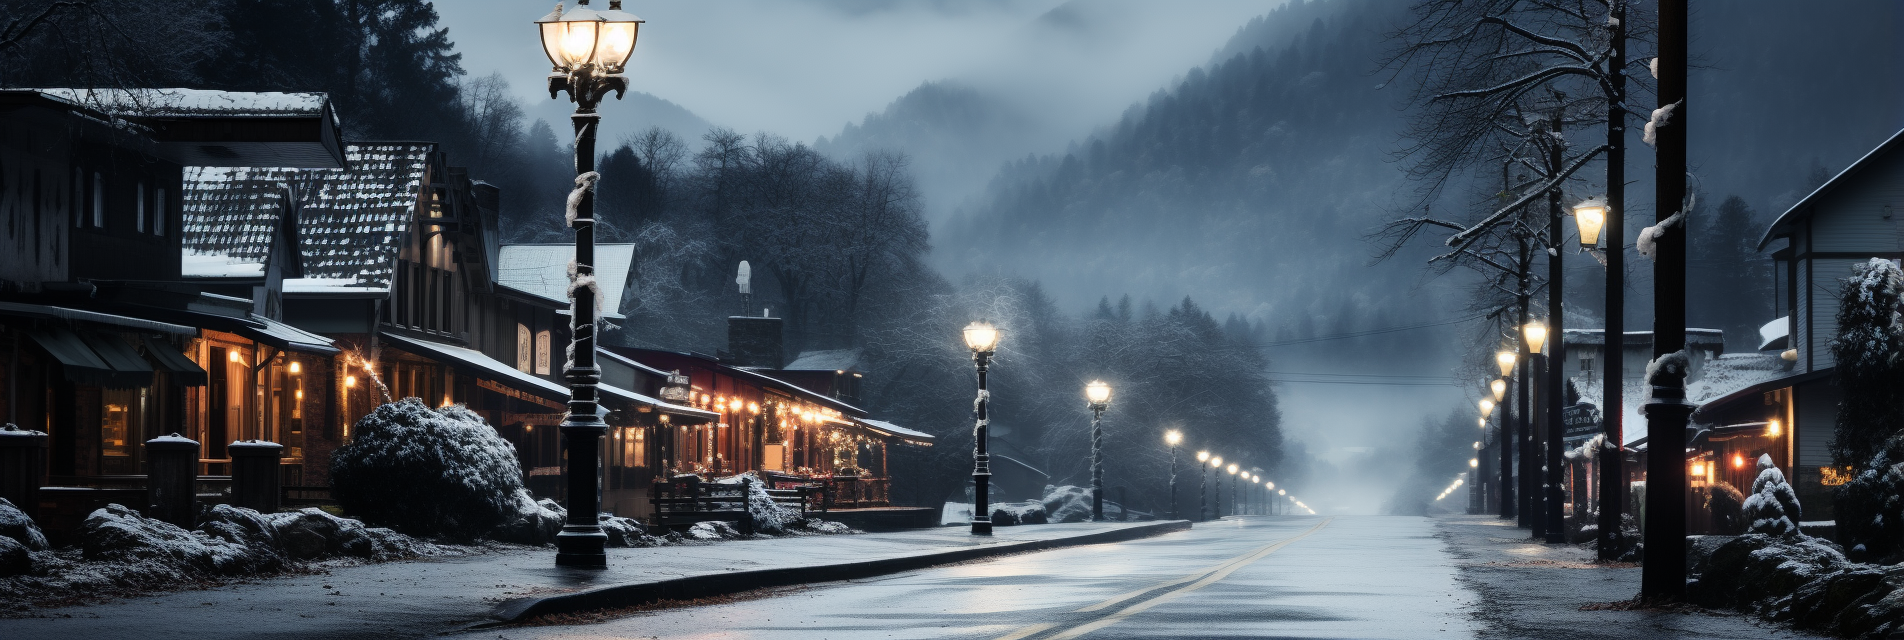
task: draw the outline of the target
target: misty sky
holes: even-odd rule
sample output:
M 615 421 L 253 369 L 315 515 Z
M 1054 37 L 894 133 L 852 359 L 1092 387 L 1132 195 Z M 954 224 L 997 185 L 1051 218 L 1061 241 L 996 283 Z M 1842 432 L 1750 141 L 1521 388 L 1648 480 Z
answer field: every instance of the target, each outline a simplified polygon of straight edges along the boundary
M 972 0 L 891 3 L 866 0 L 697 0 L 693 2 L 629 2 L 624 7 L 646 20 L 630 68 L 633 88 L 679 104 L 709 122 L 744 132 L 767 131 L 805 142 L 833 134 L 928 80 L 960 79 L 978 86 L 1007 89 L 1044 114 L 1063 113 L 1080 134 L 1109 122 L 1131 104 L 1209 58 L 1245 21 L 1283 3 L 1279 0 L 1200 0 L 1191 4 L 1106 0 L 1086 4 L 1087 10 L 1039 19 L 1064 3 L 1059 0 Z M 516 0 L 451 0 L 435 4 L 472 78 L 500 71 L 533 114 L 544 117 L 567 112 L 541 89 L 549 68 L 530 23 L 548 12 L 553 3 Z M 611 125 L 617 108 L 610 102 L 601 108 Z

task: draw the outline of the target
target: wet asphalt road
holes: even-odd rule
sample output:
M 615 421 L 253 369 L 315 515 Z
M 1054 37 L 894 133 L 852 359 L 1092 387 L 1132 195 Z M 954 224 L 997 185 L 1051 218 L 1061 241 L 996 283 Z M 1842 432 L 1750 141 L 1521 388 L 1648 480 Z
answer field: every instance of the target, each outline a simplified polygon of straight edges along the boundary
M 900 574 L 872 580 L 824 584 L 777 595 L 728 603 L 631 614 L 589 624 L 490 629 L 457 636 L 471 638 L 771 638 L 775 639 L 948 638 L 1066 639 L 1071 638 L 1464 638 L 1477 636 L 1472 592 L 1458 580 L 1458 563 L 1436 536 L 1435 523 L 1425 518 L 1345 516 L 1341 517 L 1245 517 L 1198 525 L 1194 530 L 1130 542 L 1057 550 Z

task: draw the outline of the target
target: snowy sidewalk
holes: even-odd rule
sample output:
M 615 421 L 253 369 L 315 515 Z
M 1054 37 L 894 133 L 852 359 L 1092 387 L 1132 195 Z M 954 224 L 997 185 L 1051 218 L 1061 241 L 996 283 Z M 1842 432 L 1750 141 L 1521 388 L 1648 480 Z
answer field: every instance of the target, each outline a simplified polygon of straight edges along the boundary
M 733 592 L 778 584 L 792 575 L 805 582 L 855 578 L 1003 554 L 1151 536 L 1187 528 L 1184 522 L 1092 523 L 1000 527 L 992 538 L 974 538 L 961 526 L 887 533 L 751 540 L 640 549 L 610 548 L 608 570 L 561 569 L 553 566 L 554 549 L 537 549 L 340 568 L 322 574 L 286 576 L 219 587 L 38 612 L 47 617 L 0 620 L 0 635 L 10 639 L 118 637 L 203 639 L 256 637 L 265 633 L 302 638 L 435 635 L 510 616 L 596 606 L 628 606 L 661 590 L 668 598 L 705 596 L 708 588 Z
M 1484 625 L 1478 638 L 1611 640 L 1637 638 L 1737 640 L 1768 638 L 1823 638 L 1758 620 L 1754 617 L 1731 612 L 1688 609 L 1692 612 L 1581 610 L 1584 605 L 1632 599 L 1638 593 L 1641 569 L 1631 563 L 1606 565 L 1596 563 L 1593 549 L 1572 545 L 1551 545 L 1533 541 L 1529 532 L 1495 516 L 1460 516 L 1436 517 L 1437 534 L 1460 563 L 1460 579 L 1480 597 L 1471 607 L 1471 614 Z

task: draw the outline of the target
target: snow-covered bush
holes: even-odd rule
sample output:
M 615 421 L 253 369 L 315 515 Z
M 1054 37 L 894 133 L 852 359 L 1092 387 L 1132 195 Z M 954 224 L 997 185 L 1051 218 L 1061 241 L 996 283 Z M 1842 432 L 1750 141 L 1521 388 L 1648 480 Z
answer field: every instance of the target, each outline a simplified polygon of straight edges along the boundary
M 1091 519 L 1093 512 L 1089 489 L 1070 485 L 1052 486 L 1047 485 L 1043 503 L 1048 522 L 1055 523 L 1065 523 L 1086 522 Z
M 1756 463 L 1759 473 L 1753 484 L 1753 493 L 1743 502 L 1743 512 L 1751 533 L 1761 533 L 1780 537 L 1801 536 L 1798 525 L 1801 517 L 1801 508 L 1794 491 L 1768 454 L 1762 454 Z
M 1857 467 L 1850 481 L 1838 487 L 1834 502 L 1838 539 L 1854 548 L 1854 555 L 1860 560 L 1894 561 L 1904 554 L 1904 433 L 1887 440 L 1875 456 Z
M 1875 456 L 1889 438 L 1904 426 L 1904 327 L 1897 310 L 1904 297 L 1904 274 L 1887 259 L 1875 258 L 1853 268 L 1853 276 L 1843 281 L 1837 322 L 1838 332 L 1829 345 L 1834 359 L 1837 385 L 1845 393 L 1836 420 L 1834 437 L 1830 445 L 1835 465 L 1860 466 Z
M 748 490 L 746 509 L 752 516 L 753 531 L 758 534 L 777 535 L 785 534 L 790 527 L 798 525 L 801 517 L 798 509 L 780 505 L 774 501 L 765 483 L 753 472 L 749 471 L 736 475 L 713 480 L 711 484 L 732 485 L 741 484 L 743 479 L 747 480 Z
M 1737 535 L 1745 532 L 1748 524 L 1743 511 L 1745 495 L 1727 482 L 1718 482 L 1711 485 L 1705 507 L 1711 515 L 1713 533 L 1721 535 Z
M 514 447 L 495 432 L 480 416 L 457 404 L 432 411 L 417 397 L 381 405 L 357 423 L 350 442 L 333 453 L 331 471 L 333 497 L 351 514 L 417 536 L 439 535 L 458 540 L 472 540 L 488 535 L 520 514 L 518 497 L 523 485 Z

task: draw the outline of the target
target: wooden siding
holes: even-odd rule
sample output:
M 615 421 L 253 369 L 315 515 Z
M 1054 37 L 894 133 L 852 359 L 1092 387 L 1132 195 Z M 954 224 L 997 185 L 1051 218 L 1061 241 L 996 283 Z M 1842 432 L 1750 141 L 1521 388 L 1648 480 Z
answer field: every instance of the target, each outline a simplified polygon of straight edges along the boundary
M 1812 286 L 1794 286 L 1793 291 L 1795 303 L 1792 315 L 1795 323 L 1795 333 L 1791 334 L 1791 347 L 1800 350 L 1798 364 L 1796 368 L 1799 372 L 1816 371 L 1814 356 L 1815 349 L 1810 340 L 1812 323 L 1809 312 L 1815 296 Z M 1796 282 L 1809 283 L 1813 270 L 1810 260 L 1799 260 L 1796 265 Z
M 1843 392 L 1831 380 L 1821 380 L 1798 387 L 1794 433 L 1799 466 L 1828 466 L 1832 464 L 1829 448 L 1832 443 L 1838 407 L 1843 398 Z
M 1812 234 L 1811 251 L 1825 253 L 1856 253 L 1891 254 L 1901 250 L 1898 230 L 1900 209 L 1904 207 L 1904 154 L 1869 159 L 1870 164 L 1850 181 L 1823 195 L 1812 207 Z M 1889 218 L 1885 215 L 1887 205 L 1891 208 Z
M 0 145 L 0 248 L 6 257 L 0 259 L 0 280 L 19 282 L 62 281 L 66 279 L 70 223 L 75 203 L 80 195 L 72 184 L 74 172 L 67 156 L 37 152 L 10 144 Z

